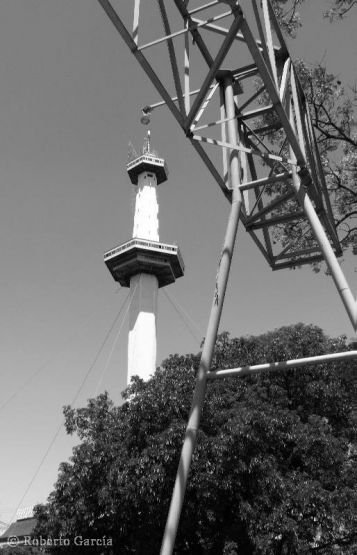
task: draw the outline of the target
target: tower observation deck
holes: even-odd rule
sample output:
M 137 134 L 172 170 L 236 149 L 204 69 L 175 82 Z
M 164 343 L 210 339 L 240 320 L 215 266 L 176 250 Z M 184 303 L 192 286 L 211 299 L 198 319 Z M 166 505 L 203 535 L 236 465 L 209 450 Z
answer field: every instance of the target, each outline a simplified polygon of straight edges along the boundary
M 128 348 L 128 384 L 133 375 L 137 375 L 147 380 L 154 372 L 156 367 L 156 330 L 158 289 L 172 283 L 184 274 L 184 264 L 178 245 L 159 242 L 159 228 L 157 186 L 168 179 L 168 170 L 165 160 L 161 158 L 151 149 L 150 132 L 148 131 L 142 154 L 134 157 L 127 165 L 128 174 L 136 190 L 134 221 L 132 239 L 113 248 L 104 254 L 104 261 L 114 279 L 124 287 L 130 287 L 130 324 Z

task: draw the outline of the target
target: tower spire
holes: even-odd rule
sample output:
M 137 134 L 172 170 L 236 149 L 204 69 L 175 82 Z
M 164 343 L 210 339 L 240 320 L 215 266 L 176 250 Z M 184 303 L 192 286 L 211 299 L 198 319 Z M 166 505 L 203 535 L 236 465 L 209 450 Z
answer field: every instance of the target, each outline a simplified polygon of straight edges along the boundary
M 149 128 L 147 131 L 147 132 L 146 136 L 144 140 L 143 150 L 143 154 L 150 154 L 151 152 L 151 133 Z

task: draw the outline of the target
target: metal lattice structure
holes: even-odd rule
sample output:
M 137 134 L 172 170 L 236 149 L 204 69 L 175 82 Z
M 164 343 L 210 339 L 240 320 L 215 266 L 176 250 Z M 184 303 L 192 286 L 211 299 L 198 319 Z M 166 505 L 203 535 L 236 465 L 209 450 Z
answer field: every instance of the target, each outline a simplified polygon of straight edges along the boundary
M 184 0 L 143 2 L 136 0 L 132 2 L 132 29 L 126 26 L 109 0 L 98 0 L 112 22 L 162 98 L 161 102 L 143 108 L 146 115 L 163 104 L 167 106 L 221 189 L 226 198 L 231 201 L 233 187 L 229 161 L 233 151 L 238 152 L 239 182 L 243 202 L 240 218 L 251 237 L 273 270 L 326 260 L 354 328 L 357 324 L 357 306 L 336 259 L 342 252 L 335 228 L 324 175 L 306 98 L 269 0 L 245 2 L 230 0 L 214 0 L 204 4 L 196 0 Z M 167 59 L 163 79 L 159 76 L 162 66 L 162 57 L 156 56 L 159 46 L 167 48 Z M 227 105 L 224 92 L 227 79 L 231 80 L 233 91 L 232 107 Z M 158 30 L 152 21 L 159 21 L 165 34 L 157 39 Z M 235 138 L 228 136 L 231 121 L 235 123 Z M 286 237 L 282 230 L 288 226 L 290 233 Z M 222 20 L 226 21 L 226 27 L 216 24 Z M 152 40 L 141 42 L 141 35 Z M 181 24 L 181 29 L 173 31 L 174 27 Z M 219 163 L 218 152 L 222 159 Z
M 167 106 L 232 206 L 218 269 L 213 302 L 201 359 L 193 402 L 184 442 L 161 552 L 166 555 L 172 554 L 208 379 L 263 370 L 275 370 L 317 362 L 316 358 L 243 368 L 211 372 L 211 362 L 219 324 L 239 220 L 241 221 L 270 266 L 275 270 L 325 260 L 353 326 L 357 330 L 357 304 L 336 258 L 342 253 L 336 232 L 323 171 L 306 97 L 269 0 L 257 1 L 213 0 L 204 4 L 198 0 L 161 0 L 149 1 L 132 0 L 133 17 L 131 27 L 125 25 L 118 12 L 108 0 L 97 0 L 155 87 L 162 100 L 142 109 L 147 123 L 151 111 L 163 105 Z M 155 53 L 160 45 L 167 49 L 167 62 L 161 80 L 162 58 Z M 357 356 L 357 351 L 332 355 L 340 359 Z M 157 38 L 158 21 L 164 34 Z M 331 355 L 327 355 L 318 360 L 331 360 Z M 288 225 L 290 234 L 283 234 Z

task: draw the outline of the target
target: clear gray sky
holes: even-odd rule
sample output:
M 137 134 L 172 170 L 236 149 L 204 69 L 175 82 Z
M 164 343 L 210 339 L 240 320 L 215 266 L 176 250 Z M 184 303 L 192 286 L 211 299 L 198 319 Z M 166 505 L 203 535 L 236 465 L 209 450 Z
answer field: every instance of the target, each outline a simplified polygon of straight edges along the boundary
M 1 336 L 0 364 L 1 372 L 0 407 L 36 370 L 47 364 L 34 380 L 0 411 L 1 431 L 0 519 L 9 522 L 62 419 L 62 406 L 72 400 L 128 290 L 118 290 L 102 260 L 102 252 L 131 237 L 133 194 L 125 169 L 129 139 L 140 149 L 144 132 L 139 120 L 139 108 L 158 99 L 151 85 L 95 0 L 0 0 L 0 246 L 2 269 L 0 278 Z M 154 144 L 167 161 L 170 173 L 169 181 L 160 187 L 160 240 L 180 244 L 186 266 L 186 275 L 169 290 L 200 328 L 195 340 L 163 294 L 160 298 L 158 338 L 158 363 L 170 353 L 197 352 L 206 325 L 228 210 L 227 202 L 166 109 L 154 113 L 151 130 Z M 309 269 L 273 273 L 242 228 L 240 231 L 221 328 L 230 331 L 233 336 L 255 334 L 299 321 L 320 325 L 328 334 L 352 336 L 352 330 L 330 278 Z M 304 27 L 289 47 L 294 57 L 303 56 L 313 62 L 325 59 L 331 71 L 338 72 L 343 83 L 353 83 L 357 77 L 355 32 L 357 23 L 356 10 L 343 22 L 332 26 L 320 15 L 329 4 L 323 0 L 307 0 L 302 12 Z M 44 502 L 55 480 L 59 463 L 68 458 L 73 442 L 62 431 L 21 505 Z M 117 403 L 125 382 L 127 324 L 124 328 L 99 390 L 107 389 Z M 83 406 L 95 393 L 111 347 L 111 341 L 93 370 L 75 406 Z M 346 257 L 345 272 L 356 295 L 356 259 Z

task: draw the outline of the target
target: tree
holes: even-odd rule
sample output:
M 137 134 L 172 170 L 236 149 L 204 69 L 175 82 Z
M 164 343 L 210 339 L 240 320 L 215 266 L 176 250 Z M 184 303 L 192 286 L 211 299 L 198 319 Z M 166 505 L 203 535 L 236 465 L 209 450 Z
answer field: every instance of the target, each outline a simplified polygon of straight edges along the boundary
M 304 0 L 272 0 L 272 4 L 282 26 L 286 32 L 292 35 L 301 24 L 301 20 L 298 11 L 298 6 L 306 1 Z M 330 0 L 330 7 L 328 11 L 324 12 L 324 16 L 330 18 L 330 20 L 339 19 L 343 19 L 353 8 L 357 6 L 357 0 Z
M 325 174 L 336 227 L 343 250 L 351 249 L 353 254 L 357 254 L 357 135 L 355 107 L 356 109 L 357 88 L 349 83 L 343 85 L 339 77 L 328 73 L 323 63 L 311 66 L 305 59 L 296 61 L 303 87 L 312 110 L 312 117 Z M 302 22 L 297 8 L 306 0 L 273 0 L 272 4 L 281 26 L 288 35 L 292 37 L 296 35 Z M 292 240 L 296 241 L 303 248 L 314 243 L 314 238 L 299 224 L 281 225 L 276 228 L 275 240 L 282 242 L 283 246 Z M 332 21 L 344 19 L 357 5 L 357 0 L 331 0 L 329 10 L 323 14 Z M 279 133 L 271 132 L 272 143 L 279 142 Z M 277 215 L 283 208 L 275 210 Z M 315 264 L 314 268 L 318 270 L 320 266 Z
M 177 540 L 176 553 L 185 554 L 266 555 L 314 553 L 350 553 L 356 541 L 356 420 L 352 404 L 356 391 L 351 374 L 357 363 L 339 364 L 329 367 L 321 365 L 312 368 L 215 381 L 209 385 Z M 199 355 L 172 356 L 167 359 L 147 383 L 135 378 L 124 396 L 127 402 L 116 408 L 106 393 L 88 401 L 87 407 L 80 409 L 65 408 L 67 433 L 77 433 L 81 442 L 74 450 L 70 461 L 61 464 L 57 483 L 46 504 L 37 507 L 38 534 L 72 539 L 79 534 L 88 538 L 112 537 L 113 546 L 91 549 L 96 553 L 133 553 L 149 555 L 158 553 L 189 410 Z M 300 324 L 279 329 L 257 337 L 230 338 L 228 333 L 220 334 L 216 346 L 214 364 L 220 368 L 347 349 L 346 338 L 328 339 L 319 328 Z M 348 378 L 343 372 L 350 367 Z
M 349 13 L 351 9 L 357 6 L 357 0 L 333 0 L 331 3 L 331 8 L 324 14 L 331 19 L 337 18 L 341 19 Z
M 31 546 L 22 546 L 18 545 L 20 546 L 12 546 L 14 547 L 7 546 L 1 547 L 1 553 L 5 555 L 11 554 L 12 555 L 41 555 L 44 553 L 44 549 L 39 548 Z

